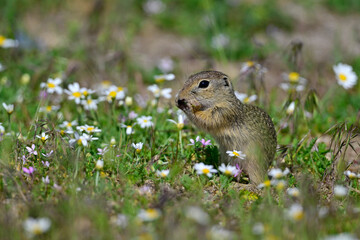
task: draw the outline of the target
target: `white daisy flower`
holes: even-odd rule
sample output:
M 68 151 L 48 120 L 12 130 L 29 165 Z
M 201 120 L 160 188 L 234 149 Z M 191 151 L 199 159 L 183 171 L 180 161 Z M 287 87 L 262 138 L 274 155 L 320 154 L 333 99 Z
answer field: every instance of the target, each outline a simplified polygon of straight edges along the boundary
M 50 112 L 59 110 L 61 108 L 58 106 L 47 105 L 49 106 L 41 107 L 40 107 L 39 111 L 41 112 L 50 113 Z
M 62 128 L 65 128 L 69 130 L 73 130 L 72 129 L 73 126 L 77 126 L 78 125 L 77 120 L 75 120 L 70 122 L 68 121 L 64 121 L 62 124 L 58 125 Z
M 283 73 L 282 75 L 283 79 L 287 81 L 292 84 L 299 84 L 304 85 L 308 82 L 307 81 L 305 78 L 301 77 L 299 73 L 295 72 L 292 72 L 288 73 Z
M 174 67 L 174 63 L 172 59 L 168 57 L 167 57 L 160 59 L 160 60 L 157 66 L 163 73 L 167 73 L 173 71 Z M 169 80 L 173 80 L 175 77 L 174 75 L 174 78 Z
M 178 122 L 175 122 L 177 121 L 171 119 L 167 119 L 167 121 L 169 121 L 175 124 L 179 130 L 183 129 L 184 125 L 184 120 L 185 116 L 183 114 L 179 114 L 178 117 Z
M 54 78 L 56 79 L 49 78 L 46 83 L 41 83 L 40 86 L 42 88 L 46 88 L 46 91 L 51 94 L 55 92 L 58 94 L 62 94 L 63 90 L 59 85 L 63 82 L 62 81 L 60 78 Z
M 81 100 L 81 104 L 84 106 L 85 110 L 97 110 L 97 108 L 98 100 L 93 99 L 89 96 L 88 95 L 87 99 L 83 100 Z
M 286 110 L 286 112 L 288 115 L 292 115 L 294 113 L 295 109 L 295 102 L 291 102 Z
M 150 127 L 154 125 L 152 121 L 151 122 L 152 118 L 151 116 L 142 116 L 136 119 L 136 120 L 138 124 L 139 124 L 141 128 L 145 128 Z
M 80 89 L 82 96 L 83 97 L 85 98 L 90 96 L 91 94 L 95 93 L 95 90 L 90 89 L 86 88 L 85 89 L 84 87 Z
M 70 89 L 64 89 L 65 93 L 69 95 L 68 99 L 70 100 L 74 100 L 76 104 L 80 104 L 81 103 L 81 99 L 82 95 L 79 83 L 75 82 L 73 84 L 69 84 L 68 88 Z
M 215 49 L 220 49 L 226 47 L 230 42 L 230 40 L 228 36 L 222 33 L 221 33 L 212 37 L 211 42 L 211 47 L 213 47 Z
M 161 214 L 160 210 L 153 208 L 146 209 L 148 210 L 141 209 L 138 214 L 137 217 L 143 221 L 151 221 L 155 220 L 161 216 Z
M 360 177 L 360 175 L 357 174 L 349 170 L 345 171 L 344 173 L 347 177 L 351 179 L 358 178 Z
M 138 154 L 142 149 L 143 147 L 143 143 L 141 142 L 138 143 L 134 144 L 136 143 L 132 143 L 132 146 L 136 151 Z
M 334 187 L 334 191 L 333 191 L 335 196 L 341 198 L 341 197 L 345 197 L 346 196 L 348 192 L 348 188 L 344 186 L 340 185 L 335 185 Z
M 247 96 L 249 95 L 244 93 L 240 93 L 236 91 L 235 92 L 235 96 L 243 103 L 249 103 L 253 102 L 257 99 L 257 95 L 255 95 Z
M 129 135 L 133 134 L 133 127 L 134 126 L 130 125 L 121 124 L 121 127 L 126 128 L 126 134 Z
M 168 170 L 158 170 L 156 171 L 156 175 L 163 178 L 167 177 L 170 171 L 171 170 L 166 169 Z
M 166 5 L 160 0 L 148 0 L 144 3 L 143 7 L 144 11 L 149 15 L 158 14 L 164 11 L 166 7 Z
M 277 168 L 272 168 L 269 172 L 268 174 L 271 178 L 276 179 L 282 178 L 283 177 L 290 173 L 290 171 L 287 167 L 283 172 L 281 169 Z
M 259 65 L 253 61 L 248 61 L 243 63 L 241 68 L 240 70 L 240 74 L 242 74 L 248 72 L 248 70 L 252 69 L 250 68 L 255 68 L 256 65 Z
M 37 138 L 41 139 L 41 141 L 45 142 L 48 138 L 49 136 L 44 132 L 42 132 L 41 135 L 36 135 Z
M 305 88 L 305 86 L 303 85 L 293 85 L 289 83 L 281 83 L 280 85 L 280 89 L 281 88 L 285 91 L 286 91 L 290 89 L 294 89 L 298 92 L 300 92 L 304 90 Z
M 298 188 L 294 187 L 292 188 L 288 188 L 287 190 L 287 194 L 293 197 L 298 197 L 300 196 L 300 192 Z
M 209 232 L 210 233 L 211 239 L 219 239 L 226 240 L 235 239 L 235 233 L 220 226 L 213 226 Z
M 329 235 L 322 239 L 325 240 L 359 240 L 359 238 L 358 238 L 354 235 L 350 233 L 338 233 L 340 234 Z
M 70 145 L 74 145 L 76 143 L 81 146 L 87 147 L 89 142 L 93 141 L 94 140 L 98 140 L 98 138 L 92 136 L 85 133 L 84 133 L 81 135 L 80 135 L 76 132 L 74 133 L 75 138 L 69 140 Z
M 170 99 L 171 98 L 171 94 L 172 90 L 171 88 L 167 88 L 161 89 L 158 87 L 159 86 L 155 84 L 150 86 L 149 85 L 148 90 L 152 92 L 156 98 L 163 97 L 166 99 Z
M 264 188 L 268 188 L 269 187 L 277 184 L 277 180 L 273 180 L 269 181 L 271 180 L 268 180 L 264 181 L 265 182 L 259 184 L 259 185 L 256 187 L 260 189 Z
M 346 89 L 349 89 L 356 85 L 357 81 L 357 76 L 350 65 L 340 63 L 338 64 L 333 66 L 333 69 L 336 75 L 337 80 L 339 85 L 340 85 Z
M 243 151 L 238 151 L 234 150 L 232 151 L 226 151 L 227 154 L 231 157 L 242 159 L 242 160 L 245 159 L 246 155 L 241 152 Z
M 265 230 L 265 226 L 260 222 L 258 222 L 254 224 L 252 230 L 252 232 L 256 235 L 261 235 L 263 234 Z
M 14 110 L 14 105 L 12 104 L 8 104 L 7 106 L 7 104 L 3 102 L 2 104 L 4 108 L 8 114 L 12 114 Z
M 170 74 L 156 75 L 154 76 L 155 82 L 160 83 L 166 81 L 164 80 L 168 81 L 171 81 L 175 79 L 175 75 L 171 73 Z
M 237 172 L 237 170 L 235 166 L 227 165 L 226 167 L 224 163 L 223 162 L 219 168 L 220 171 L 224 174 L 230 176 L 234 176 Z
M 295 72 L 292 72 L 288 73 L 283 73 L 282 75 L 283 79 L 287 82 L 280 84 L 280 88 L 281 88 L 286 91 L 289 90 L 293 90 L 293 89 L 299 92 L 303 91 L 307 82 L 307 81 L 305 78 L 301 77 L 299 73 Z
M 102 169 L 104 165 L 104 161 L 102 160 L 97 160 L 95 168 L 98 170 L 101 170 Z
M 278 191 L 282 190 L 286 187 L 287 183 L 287 182 L 283 180 L 282 180 L 275 179 L 271 180 L 271 185 L 275 186 Z
M 128 95 L 125 99 L 125 105 L 127 106 L 131 106 L 133 103 L 133 98 L 129 96 Z
M 194 165 L 194 169 L 196 170 L 198 175 L 200 175 L 204 174 L 209 177 L 212 177 L 212 174 L 217 172 L 217 170 L 212 167 L 214 166 L 210 165 L 206 165 L 203 163 L 198 163 Z
M 18 47 L 19 45 L 19 44 L 18 40 L 10 39 L 7 38 L 1 35 L 0 36 L 0 47 L 5 48 L 11 48 Z
M 2 123 L 0 123 L 0 135 L 1 135 L 5 133 L 5 129 L 2 125 Z
M 75 128 L 81 132 L 85 132 L 84 131 L 88 133 L 89 134 L 98 133 L 96 132 L 101 132 L 101 129 L 98 128 L 94 126 L 91 126 L 86 124 L 82 126 L 78 126 Z
M 46 184 L 49 184 L 50 182 L 49 176 L 45 176 L 47 177 L 42 177 L 42 182 Z
M 125 92 L 124 88 L 115 86 L 116 85 L 112 85 L 106 90 L 105 91 L 106 100 L 109 102 L 112 102 L 114 100 L 120 100 L 125 98 Z
M 36 219 L 32 218 L 29 218 L 24 221 L 23 226 L 27 234 L 30 238 L 34 236 L 39 235 L 48 231 L 51 225 L 51 223 L 50 219 L 46 218 L 40 218 Z
M 113 222 L 118 226 L 124 228 L 126 228 L 128 225 L 128 217 L 126 215 L 122 214 L 118 214 L 115 219 L 113 217 Z
M 208 214 L 202 208 L 195 206 L 188 206 L 185 211 L 186 217 L 193 220 L 199 224 L 204 225 L 208 224 L 210 220 L 210 218 Z
M 296 204 L 291 205 L 289 209 L 286 210 L 286 213 L 288 217 L 292 220 L 298 221 L 302 219 L 303 219 L 304 215 L 303 207 L 299 204 L 295 203 Z

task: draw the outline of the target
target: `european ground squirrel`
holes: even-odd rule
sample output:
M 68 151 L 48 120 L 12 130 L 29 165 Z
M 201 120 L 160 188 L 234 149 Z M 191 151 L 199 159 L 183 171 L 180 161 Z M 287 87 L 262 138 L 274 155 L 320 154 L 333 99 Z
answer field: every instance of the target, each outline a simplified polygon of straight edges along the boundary
M 266 112 L 255 106 L 243 103 L 235 96 L 233 87 L 228 76 L 222 72 L 214 71 L 203 71 L 190 76 L 176 97 L 176 104 L 197 127 L 207 132 L 213 136 L 219 145 L 220 149 L 222 162 L 234 164 L 239 163 L 243 170 L 249 175 L 251 183 L 258 184 L 264 181 L 269 165 L 273 159 L 275 154 L 277 143 L 276 132 L 272 120 Z M 246 156 L 245 160 L 236 159 L 227 155 L 225 151 L 232 151 L 234 150 L 242 151 Z

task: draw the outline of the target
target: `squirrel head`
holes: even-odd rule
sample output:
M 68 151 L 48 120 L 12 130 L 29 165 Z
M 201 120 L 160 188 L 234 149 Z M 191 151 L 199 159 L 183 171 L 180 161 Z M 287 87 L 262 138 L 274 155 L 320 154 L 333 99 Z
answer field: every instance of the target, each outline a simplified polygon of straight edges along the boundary
M 190 120 L 196 125 L 201 128 L 208 130 L 215 128 L 222 124 L 223 120 L 227 118 L 227 113 L 231 114 L 234 103 L 239 104 L 234 93 L 233 87 L 228 76 L 222 72 L 216 71 L 203 71 L 190 76 L 182 88 L 177 95 L 176 100 L 176 106 L 183 110 Z

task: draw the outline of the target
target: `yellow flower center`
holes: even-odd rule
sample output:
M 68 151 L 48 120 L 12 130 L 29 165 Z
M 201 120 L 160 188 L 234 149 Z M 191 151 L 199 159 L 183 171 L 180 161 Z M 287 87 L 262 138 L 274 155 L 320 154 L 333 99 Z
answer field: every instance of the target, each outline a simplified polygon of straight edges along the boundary
M 66 126 L 68 127 L 72 127 L 72 123 L 70 122 L 68 122 Z
M 271 181 L 269 180 L 267 180 L 263 183 L 265 187 L 270 187 L 271 185 Z
M 249 101 L 249 97 L 245 97 L 247 98 L 244 98 L 243 102 L 244 100 L 244 103 L 248 103 Z
M 89 105 L 92 103 L 92 99 L 88 99 L 87 102 Z
M 81 139 L 78 139 L 77 141 L 78 145 L 82 145 L 82 143 Z
M 231 171 L 227 170 L 225 170 L 224 174 L 227 175 L 231 175 L 233 173 Z
M 119 92 L 123 91 L 123 88 L 122 87 L 118 87 L 117 90 Z
M 282 177 L 282 173 L 280 172 L 276 173 L 274 176 L 275 178 L 279 178 Z
M 46 139 L 43 135 L 41 138 L 42 141 L 45 141 Z
M 136 151 L 138 153 L 142 152 L 141 151 L 141 149 L 137 148 Z
M 61 135 L 64 135 L 65 133 L 64 129 L 63 131 L 62 129 L 60 132 Z
M 355 177 L 357 176 L 353 173 L 351 173 L 347 176 L 351 179 L 357 178 Z
M 37 224 L 33 227 L 32 232 L 34 235 L 38 235 L 42 233 L 43 232 L 40 226 L 40 225 Z
M 303 211 L 297 211 L 299 212 L 295 212 L 293 215 L 294 220 L 298 220 L 297 221 L 302 219 L 304 216 L 304 215 Z
M 283 189 L 284 189 L 285 185 L 284 182 L 279 182 L 276 187 L 277 190 L 279 191 Z
M 235 156 L 239 157 L 239 153 L 234 151 L 233 152 L 234 156 Z
M 75 92 L 71 94 L 76 98 L 80 98 L 81 97 L 81 93 L 79 92 Z
M 206 168 L 205 168 L 201 171 L 205 174 L 211 173 L 210 172 L 210 170 Z
M 83 91 L 83 95 L 86 96 L 88 95 L 88 91 Z
M 177 123 L 177 127 L 180 131 L 184 126 L 184 124 L 182 123 Z
M 88 132 L 92 132 L 94 129 L 94 127 L 88 127 L 87 130 Z
M 3 44 L 6 39 L 4 36 L 0 35 L 0 45 L 4 45 Z
M 103 80 L 101 84 L 105 87 L 107 87 L 111 85 L 111 82 L 107 80 L 104 80 L 104 82 Z
M 158 217 L 159 215 L 158 211 L 155 209 L 150 209 L 146 210 L 146 212 L 149 218 L 153 218 L 153 219 Z
M 49 83 L 47 84 L 48 88 L 55 88 L 57 86 L 53 83 Z
M 52 106 L 47 106 L 46 109 L 47 112 L 50 112 L 52 110 Z
M 347 78 L 346 75 L 342 74 L 339 74 L 339 79 L 344 82 L 348 79 Z
M 292 73 L 289 73 L 288 77 L 290 82 L 295 83 L 297 83 L 300 77 L 299 73 L 295 72 L 290 72 Z
M 157 83 L 161 83 L 165 81 L 165 78 L 163 77 L 159 77 L 155 79 L 156 84 Z
M 111 91 L 109 94 L 109 95 L 111 98 L 115 98 L 117 94 L 115 91 Z
M 161 173 L 161 177 L 166 177 L 167 176 L 166 173 L 162 172 Z
M 254 62 L 252 61 L 247 61 L 246 63 L 248 67 L 250 67 L 254 66 Z
M 144 119 L 143 122 L 146 123 L 149 121 L 146 119 Z

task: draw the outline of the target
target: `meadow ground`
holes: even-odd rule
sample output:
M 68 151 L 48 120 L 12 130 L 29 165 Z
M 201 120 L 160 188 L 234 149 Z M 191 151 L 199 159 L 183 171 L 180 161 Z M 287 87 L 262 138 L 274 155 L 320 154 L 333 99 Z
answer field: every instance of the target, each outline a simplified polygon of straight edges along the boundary
M 0 11 L 0 239 L 297 239 L 360 239 L 360 129 L 360 85 L 357 79 L 360 73 L 359 38 L 360 5 L 357 0 L 255 1 L 138 0 L 126 1 L 104 0 L 42 1 L 35 5 L 29 0 L 10 0 Z M 229 74 L 242 102 L 261 106 L 272 117 L 278 136 L 278 150 L 265 181 L 251 191 L 243 187 L 249 180 L 239 167 L 220 164 L 217 145 L 211 137 L 195 128 L 174 105 L 174 97 L 188 75 L 205 69 L 215 69 Z

